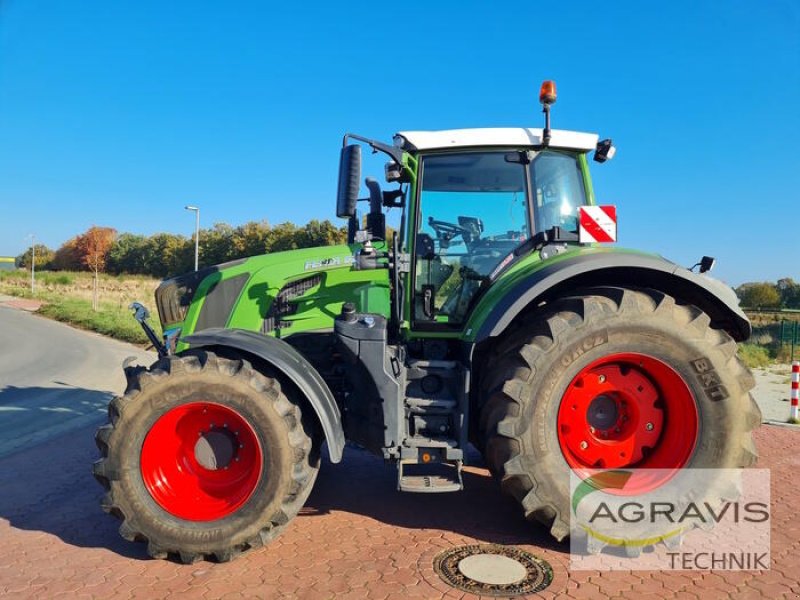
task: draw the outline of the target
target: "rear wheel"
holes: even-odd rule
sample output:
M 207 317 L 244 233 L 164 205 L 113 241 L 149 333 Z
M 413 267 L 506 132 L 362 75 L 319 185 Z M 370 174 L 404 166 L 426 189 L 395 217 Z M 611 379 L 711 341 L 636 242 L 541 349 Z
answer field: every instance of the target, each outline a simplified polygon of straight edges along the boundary
M 559 541 L 569 534 L 569 472 L 601 468 L 659 468 L 665 477 L 681 468 L 730 468 L 751 465 L 757 458 L 750 431 L 760 423 L 760 412 L 748 393 L 755 381 L 736 355 L 736 344 L 725 332 L 710 328 L 710 317 L 695 307 L 677 304 L 672 297 L 655 291 L 638 291 L 616 288 L 596 288 L 581 296 L 556 301 L 548 311 L 532 316 L 495 350 L 493 361 L 486 366 L 481 387 L 484 400 L 479 431 L 487 463 L 505 491 L 518 500 L 528 518 L 544 522 Z M 649 481 L 650 490 L 664 481 Z
M 102 508 L 121 519 L 120 534 L 128 540 L 146 541 L 151 556 L 162 558 L 172 555 L 188 563 L 208 556 L 223 562 L 250 548 L 259 547 L 275 537 L 298 512 L 310 492 L 319 469 L 319 450 L 313 439 L 311 424 L 304 421 L 298 404 L 276 379 L 257 372 L 247 361 L 222 358 L 208 352 L 162 359 L 150 369 L 131 373 L 126 394 L 109 405 L 110 423 L 100 428 L 95 436 L 103 457 L 94 466 L 95 476 L 107 490 Z

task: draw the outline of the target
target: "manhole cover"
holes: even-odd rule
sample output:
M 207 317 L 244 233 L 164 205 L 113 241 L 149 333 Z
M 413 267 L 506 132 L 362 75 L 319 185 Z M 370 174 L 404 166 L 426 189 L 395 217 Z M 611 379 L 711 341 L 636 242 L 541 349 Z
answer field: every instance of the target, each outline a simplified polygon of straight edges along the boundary
M 545 561 L 529 553 L 512 546 L 490 545 L 472 545 L 452 548 L 441 553 L 434 558 L 434 570 L 448 584 L 460 590 L 479 595 L 502 597 L 511 597 L 539 592 L 550 585 L 553 576 L 551 566 Z

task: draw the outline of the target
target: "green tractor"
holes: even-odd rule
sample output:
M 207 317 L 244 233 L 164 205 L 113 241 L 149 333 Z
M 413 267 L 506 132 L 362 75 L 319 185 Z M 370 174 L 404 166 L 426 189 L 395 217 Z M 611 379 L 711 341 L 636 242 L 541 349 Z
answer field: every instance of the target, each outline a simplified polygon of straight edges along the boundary
M 550 129 L 549 108 L 555 100 L 555 86 L 546 81 L 541 94 L 546 127 L 400 132 L 390 145 L 347 133 L 340 158 L 337 215 L 349 220 L 348 244 L 255 256 L 164 280 L 154 295 L 164 334 L 160 340 L 147 325 L 147 309 L 136 304 L 136 314 L 160 355 L 150 368 L 126 364 L 127 391 L 109 404 L 109 421 L 95 435 L 102 457 L 94 464 L 94 474 L 106 490 L 101 506 L 122 521 L 119 532 L 126 539 L 146 542 L 150 556 L 191 562 L 205 557 L 223 562 L 272 540 L 302 508 L 317 477 L 324 443 L 331 463 L 341 462 L 346 440 L 396 465 L 398 491 L 432 493 L 459 492 L 469 443 L 478 449 L 503 490 L 518 502 L 526 518 L 543 524 L 558 541 L 569 535 L 569 472 L 601 468 L 726 468 L 752 465 L 757 457 L 751 435 L 761 416 L 749 393 L 755 381 L 737 356 L 736 342 L 749 338 L 751 328 L 731 289 L 706 275 L 714 260 L 704 256 L 697 273 L 654 255 L 601 245 L 598 241 L 613 239 L 615 211 L 595 204 L 587 155 L 602 163 L 613 156 L 614 146 L 592 134 Z M 367 215 L 358 216 L 362 146 L 389 156 L 384 173 L 390 191 L 367 177 Z M 395 234 L 387 237 L 386 210 L 394 207 L 402 216 Z

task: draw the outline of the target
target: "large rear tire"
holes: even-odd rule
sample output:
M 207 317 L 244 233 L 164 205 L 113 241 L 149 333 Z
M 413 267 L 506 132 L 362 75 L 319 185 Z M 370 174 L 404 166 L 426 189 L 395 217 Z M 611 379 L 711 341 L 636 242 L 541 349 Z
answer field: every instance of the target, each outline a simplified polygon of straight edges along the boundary
M 208 351 L 162 359 L 148 369 L 129 370 L 128 390 L 109 404 L 109 423 L 99 429 L 95 437 L 102 456 L 94 465 L 94 475 L 106 490 L 101 507 L 121 520 L 120 533 L 126 540 L 146 542 L 149 555 L 158 558 L 175 557 L 187 564 L 206 557 L 225 562 L 250 549 L 260 547 L 275 537 L 300 510 L 312 489 L 321 459 L 311 423 L 302 415 L 299 404 L 289 389 L 282 389 L 279 380 L 256 371 L 247 361 L 222 358 Z
M 521 323 L 510 336 L 499 343 L 483 371 L 480 390 L 484 401 L 478 433 L 490 471 L 499 479 L 503 490 L 517 500 L 528 519 L 542 521 L 558 541 L 569 535 L 569 471 L 596 468 L 732 468 L 753 465 L 757 456 L 750 432 L 761 422 L 760 412 L 749 393 L 755 380 L 736 355 L 736 343 L 726 332 L 711 327 L 709 316 L 694 306 L 677 304 L 671 296 L 655 291 L 594 287 L 581 296 L 562 299 Z

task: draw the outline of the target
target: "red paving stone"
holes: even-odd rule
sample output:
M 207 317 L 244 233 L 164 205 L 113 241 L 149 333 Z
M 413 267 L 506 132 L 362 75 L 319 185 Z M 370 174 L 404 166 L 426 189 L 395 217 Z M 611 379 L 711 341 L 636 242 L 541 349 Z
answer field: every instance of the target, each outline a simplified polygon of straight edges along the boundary
M 35 312 L 42 306 L 42 302 L 30 299 L 12 299 L 0 301 L 0 306 L 19 309 L 31 312 Z
M 394 470 L 366 453 L 348 448 L 343 465 L 325 464 L 307 506 L 280 537 L 268 547 L 226 564 L 201 563 L 186 565 L 148 559 L 143 545 L 127 543 L 117 535 L 116 522 L 99 510 L 100 489 L 89 472 L 96 455 L 91 427 L 0 460 L 0 596 L 18 598 L 188 598 L 192 599 L 241 598 L 347 599 L 478 598 L 449 588 L 433 571 L 433 558 L 443 550 L 459 544 L 482 543 L 514 544 L 547 560 L 555 570 L 552 586 L 535 597 L 636 599 L 800 598 L 800 520 L 797 516 L 795 475 L 800 467 L 800 429 L 764 426 L 755 435 L 762 458 L 758 466 L 772 469 L 772 570 L 763 572 L 626 572 L 568 571 L 568 545 L 553 542 L 542 529 L 524 522 L 483 468 L 469 467 L 465 475 L 466 490 L 459 494 L 430 495 L 397 493 Z

